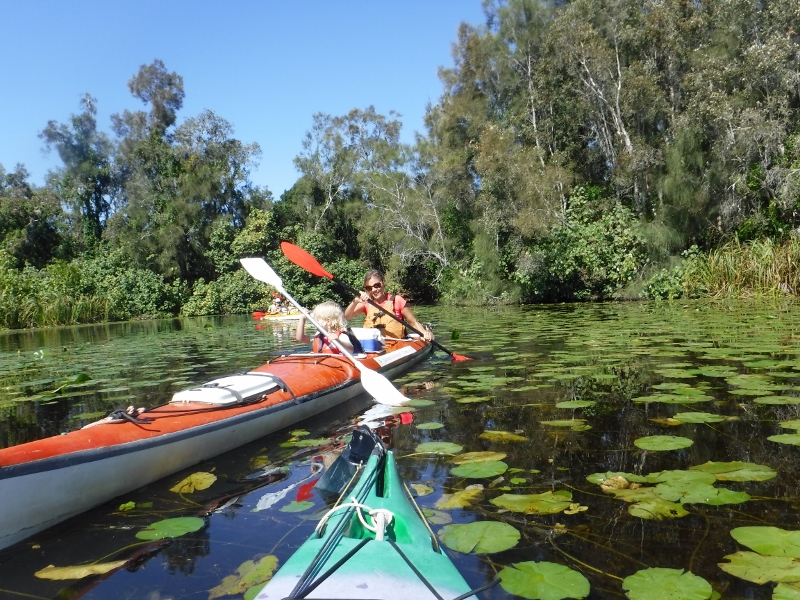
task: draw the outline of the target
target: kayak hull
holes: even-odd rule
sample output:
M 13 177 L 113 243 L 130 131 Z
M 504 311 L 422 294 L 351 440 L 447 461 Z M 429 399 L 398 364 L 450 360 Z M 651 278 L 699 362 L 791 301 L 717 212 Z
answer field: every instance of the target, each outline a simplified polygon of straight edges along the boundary
M 257 402 L 218 407 L 192 402 L 164 405 L 140 414 L 150 423 L 138 424 L 127 421 L 96 424 L 70 433 L 0 450 L 0 496 L 3 506 L 0 512 L 0 550 L 53 525 L 121 495 L 212 457 L 288 427 L 347 401 L 363 392 L 358 370 L 344 357 L 329 355 L 290 355 L 275 359 L 252 372 L 278 376 L 288 390 L 276 389 Z M 408 370 L 429 354 L 431 346 L 404 344 L 396 348 L 402 356 L 381 366 L 371 354 L 363 363 L 391 377 Z M 383 355 L 391 360 L 392 351 Z
M 424 518 L 410 502 L 406 489 L 399 477 L 393 454 L 381 448 L 381 453 L 371 455 L 354 489 L 343 494 L 341 502 L 347 503 L 354 499 L 365 506 L 360 519 L 354 508 L 346 508 L 334 513 L 319 534 L 319 528 L 284 564 L 257 596 L 255 600 L 277 600 L 300 597 L 334 599 L 378 599 L 393 600 L 434 598 L 430 586 L 443 598 L 474 597 L 468 585 L 436 540 Z M 382 540 L 362 525 L 361 520 L 370 509 L 384 509 L 392 515 Z

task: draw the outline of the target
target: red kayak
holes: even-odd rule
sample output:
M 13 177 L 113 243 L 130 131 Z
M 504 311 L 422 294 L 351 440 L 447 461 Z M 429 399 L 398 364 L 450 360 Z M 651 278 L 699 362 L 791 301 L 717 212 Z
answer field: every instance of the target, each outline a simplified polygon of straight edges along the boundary
M 134 414 L 117 413 L 77 431 L 0 450 L 0 548 L 7 547 L 37 532 L 123 494 L 197 463 L 287 427 L 346 401 L 364 391 L 359 370 L 344 356 L 330 354 L 293 354 L 279 357 L 247 373 L 221 378 L 176 394 L 170 403 Z M 388 342 L 380 352 L 371 352 L 359 360 L 363 365 L 390 378 L 405 372 L 428 355 L 433 347 L 420 338 Z

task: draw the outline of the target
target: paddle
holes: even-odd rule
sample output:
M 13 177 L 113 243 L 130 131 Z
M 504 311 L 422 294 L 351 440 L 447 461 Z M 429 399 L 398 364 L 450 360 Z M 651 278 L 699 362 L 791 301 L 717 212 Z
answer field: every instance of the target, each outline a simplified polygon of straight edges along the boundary
M 362 364 L 319 324 L 284 288 L 281 279 L 269 265 L 261 258 L 244 258 L 239 260 L 247 272 L 256 279 L 272 286 L 284 295 L 313 325 L 320 333 L 332 341 L 343 355 L 347 357 L 358 369 L 361 374 L 361 382 L 365 390 L 380 404 L 397 405 L 410 400 L 400 393 L 386 377 Z
M 307 271 L 318 276 L 328 278 L 350 293 L 357 295 L 358 291 L 334 276 L 322 267 L 322 265 L 311 255 L 301 248 L 284 240 L 281 244 L 281 249 L 288 260 Z M 392 312 L 388 310 L 369 299 L 368 303 L 380 310 L 412 331 L 422 336 L 424 334 L 413 327 L 406 321 L 398 317 Z M 434 346 L 447 353 L 454 360 L 459 362 L 473 359 L 464 355 L 457 354 L 452 352 L 434 340 L 430 341 Z

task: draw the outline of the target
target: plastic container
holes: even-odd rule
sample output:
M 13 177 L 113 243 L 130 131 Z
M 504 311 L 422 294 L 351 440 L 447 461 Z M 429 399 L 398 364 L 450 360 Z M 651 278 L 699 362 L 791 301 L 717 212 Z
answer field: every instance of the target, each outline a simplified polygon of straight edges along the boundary
M 378 329 L 374 328 L 365 328 L 355 327 L 351 329 L 361 344 L 365 352 L 380 352 L 383 348 L 384 341 Z

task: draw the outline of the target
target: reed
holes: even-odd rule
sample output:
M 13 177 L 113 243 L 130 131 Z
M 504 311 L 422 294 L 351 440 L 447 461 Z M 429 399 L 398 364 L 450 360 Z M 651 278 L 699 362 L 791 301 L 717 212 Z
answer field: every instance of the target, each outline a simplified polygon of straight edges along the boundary
M 779 243 L 767 238 L 742 244 L 737 239 L 711 251 L 697 260 L 693 269 L 687 271 L 684 276 L 684 283 L 690 295 L 702 295 L 716 298 L 731 297 L 758 297 L 800 294 L 800 242 L 794 238 Z

